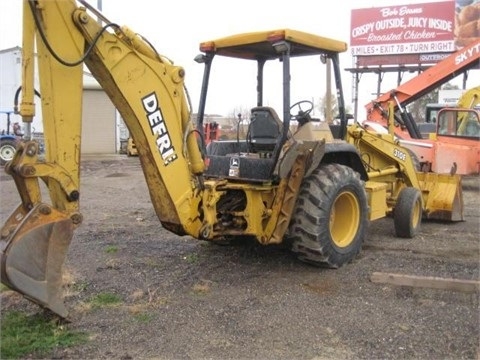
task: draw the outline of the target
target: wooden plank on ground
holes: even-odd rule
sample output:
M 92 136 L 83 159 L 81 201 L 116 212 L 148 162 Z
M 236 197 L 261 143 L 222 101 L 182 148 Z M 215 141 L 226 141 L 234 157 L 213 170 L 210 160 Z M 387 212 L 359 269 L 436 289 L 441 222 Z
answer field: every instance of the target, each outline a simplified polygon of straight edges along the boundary
M 480 281 L 448 278 L 433 277 L 409 275 L 389 273 L 375 272 L 371 276 L 371 281 L 375 283 L 385 283 L 400 286 L 420 287 L 425 288 L 430 288 L 469 293 L 480 292 Z

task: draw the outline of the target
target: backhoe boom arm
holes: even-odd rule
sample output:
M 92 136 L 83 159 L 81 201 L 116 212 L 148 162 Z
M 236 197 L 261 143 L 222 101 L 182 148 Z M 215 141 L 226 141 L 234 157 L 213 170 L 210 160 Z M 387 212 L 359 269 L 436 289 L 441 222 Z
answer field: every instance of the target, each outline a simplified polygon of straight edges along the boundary
M 2 282 L 62 316 L 67 315 L 60 298 L 61 267 L 75 227 L 81 223 L 82 217 L 79 212 L 80 190 L 80 171 L 83 63 L 87 67 L 109 97 L 123 118 L 136 144 L 154 208 L 163 226 L 176 234 L 199 236 L 201 222 L 198 213 L 204 164 L 190 117 L 190 110 L 184 86 L 184 70 L 156 52 L 149 43 L 129 29 L 109 22 L 103 26 L 82 7 L 78 7 L 74 0 L 24 0 L 22 78 L 22 99 L 19 110 L 24 122 L 30 123 L 35 113 L 33 80 L 35 58 L 34 49 L 36 45 L 46 152 L 44 163 L 37 159 L 38 146 L 27 137 L 5 170 L 14 178 L 22 202 L 3 226 L 0 241 Z M 40 180 L 48 187 L 50 201 L 42 199 Z M 37 270 L 32 270 L 31 263 L 38 263 Z

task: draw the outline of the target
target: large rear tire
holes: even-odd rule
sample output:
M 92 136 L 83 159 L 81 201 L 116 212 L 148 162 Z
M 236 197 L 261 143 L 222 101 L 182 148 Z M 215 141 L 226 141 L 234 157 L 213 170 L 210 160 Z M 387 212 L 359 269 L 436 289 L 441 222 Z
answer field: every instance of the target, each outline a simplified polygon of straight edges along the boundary
M 396 236 L 403 238 L 413 238 L 418 232 L 420 228 L 422 217 L 422 200 L 420 191 L 418 189 L 411 187 L 406 187 L 401 190 L 397 199 L 394 210 L 394 224 Z
M 17 145 L 15 140 L 9 139 L 0 139 L 0 164 L 1 166 L 5 165 L 8 161 L 12 160 L 14 155 L 16 151 L 16 147 Z
M 360 251 L 368 225 L 368 206 L 366 193 L 363 182 L 360 178 L 359 174 L 349 167 L 337 164 L 327 164 L 319 167 L 302 183 L 286 240 L 291 246 L 291 250 L 299 260 L 316 265 L 337 268 L 351 261 Z

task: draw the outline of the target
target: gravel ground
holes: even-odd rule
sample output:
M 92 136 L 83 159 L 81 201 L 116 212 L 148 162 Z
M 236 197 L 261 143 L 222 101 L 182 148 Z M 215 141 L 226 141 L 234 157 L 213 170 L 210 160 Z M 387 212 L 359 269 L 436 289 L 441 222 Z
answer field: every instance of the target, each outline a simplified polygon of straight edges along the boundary
M 99 158 L 83 157 L 82 166 L 81 208 L 85 221 L 75 233 L 66 262 L 68 281 L 65 303 L 70 312 L 69 329 L 89 332 L 90 340 L 85 344 L 67 349 L 56 349 L 49 358 L 83 359 L 412 359 L 479 359 L 479 295 L 442 290 L 401 287 L 370 282 L 372 273 L 381 272 L 475 280 L 479 280 L 480 240 L 480 182 L 478 177 L 464 178 L 465 223 L 423 222 L 420 234 L 414 239 L 395 239 L 392 218 L 372 222 L 361 253 L 352 263 L 337 270 L 321 269 L 299 262 L 284 248 L 276 246 L 268 247 L 252 244 L 221 246 L 173 235 L 162 228 L 153 210 L 138 159 L 119 155 Z M 2 172 L 0 176 L 1 214 L 2 223 L 18 201 L 13 181 Z M 2 312 L 18 309 L 33 312 L 40 311 L 38 307 L 12 292 L 3 292 L 1 296 Z M 115 306 L 92 308 L 88 301 L 94 295 L 107 292 L 119 295 L 123 302 Z

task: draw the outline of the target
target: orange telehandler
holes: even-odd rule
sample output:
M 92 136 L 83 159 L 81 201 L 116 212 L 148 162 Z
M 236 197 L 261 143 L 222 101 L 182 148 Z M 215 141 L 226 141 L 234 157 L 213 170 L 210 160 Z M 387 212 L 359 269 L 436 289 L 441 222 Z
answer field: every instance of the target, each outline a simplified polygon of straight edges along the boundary
M 415 154 L 423 170 L 438 173 L 447 173 L 454 172 L 461 175 L 470 175 L 480 173 L 480 133 L 475 131 L 466 131 L 467 129 L 480 128 L 480 113 L 474 107 L 479 101 L 479 88 L 475 87 L 465 94 L 456 107 L 445 109 L 442 118 L 449 119 L 450 131 L 445 134 L 438 121 L 435 133 L 431 135 L 429 139 L 424 139 L 417 123 L 407 111 L 406 106 L 467 70 L 480 68 L 480 40 L 477 40 L 455 52 L 417 76 L 394 89 L 385 93 L 375 100 L 366 105 L 367 119 L 361 124 L 368 125 L 372 122 L 381 123 L 386 129 L 388 117 L 387 109 L 389 102 L 394 101 L 396 114 L 395 119 L 396 123 L 395 132 L 401 144 Z
M 23 140 L 14 156 L 4 169 L 14 178 L 21 202 L 1 228 L 0 249 L 1 282 L 63 317 L 67 316 L 62 294 L 62 266 L 75 229 L 82 223 L 79 167 L 80 158 L 83 63 L 87 66 L 120 112 L 135 143 L 154 209 L 163 227 L 175 234 L 213 242 L 231 239 L 253 238 L 263 245 L 284 243 L 301 261 L 336 268 L 350 262 L 360 251 L 369 221 L 392 215 L 397 237 L 413 237 L 419 230 L 422 218 L 463 221 L 463 203 L 460 176 L 417 173 L 410 155 L 389 136 L 370 133 L 359 127 L 347 127 L 340 72 L 339 54 L 348 48 L 344 42 L 290 29 L 281 29 L 240 34 L 201 43 L 196 62 L 204 64 L 204 75 L 196 124 L 192 123 L 191 108 L 184 81 L 185 71 L 155 50 L 151 43 L 128 28 L 112 23 L 85 1 L 63 0 L 24 0 L 23 31 L 23 71 L 22 96 L 19 112 L 27 129 L 34 115 L 34 48 L 37 49 L 46 152 L 44 161 L 38 160 L 38 143 L 28 138 Z M 207 147 L 202 140 L 204 115 L 214 57 L 218 61 L 234 61 L 233 76 L 242 64 L 247 64 L 257 82 L 253 87 L 251 118 L 246 139 L 212 141 Z M 335 130 L 336 139 L 328 125 L 316 126 L 310 116 L 314 104 L 306 100 L 291 103 L 293 73 L 291 63 L 313 58 L 318 67 L 330 62 L 334 73 L 341 123 Z M 270 65 L 281 71 L 277 84 L 282 84 L 282 116 L 264 103 L 264 67 Z M 290 123 L 294 118 L 299 124 L 298 130 L 291 134 Z M 222 88 L 222 97 L 234 93 Z M 50 199 L 45 197 L 41 185 L 45 185 Z M 319 84 L 311 73 L 309 78 Z

